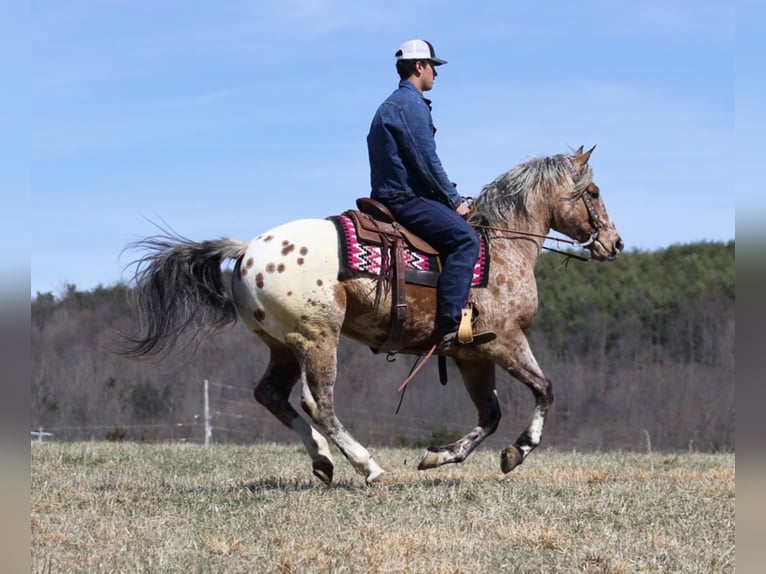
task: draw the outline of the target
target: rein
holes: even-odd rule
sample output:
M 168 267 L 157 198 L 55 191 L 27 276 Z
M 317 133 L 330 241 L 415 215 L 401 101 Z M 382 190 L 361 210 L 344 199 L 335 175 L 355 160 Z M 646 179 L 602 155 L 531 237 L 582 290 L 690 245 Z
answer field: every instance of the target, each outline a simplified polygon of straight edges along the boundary
M 586 263 L 591 261 L 589 258 L 579 255 L 563 251 L 549 247 L 543 246 L 542 248 L 554 253 L 556 253 L 567 257 L 565 264 L 568 263 L 568 259 L 576 259 L 580 261 L 586 262 Z
M 598 237 L 598 229 L 593 233 L 585 243 L 580 243 L 574 240 L 552 236 L 514 230 L 505 229 L 482 225 L 472 225 L 472 227 L 487 230 L 506 233 L 512 233 L 521 236 L 533 237 L 557 242 L 566 243 L 575 246 L 586 247 L 595 241 Z M 586 262 L 590 262 L 590 259 L 576 254 L 569 253 L 543 245 L 541 248 L 551 252 L 560 254 L 570 258 Z M 501 239 L 513 239 L 508 237 L 498 237 Z M 593 208 L 591 202 L 589 211 Z M 587 200 L 585 205 L 588 206 Z
M 573 245 L 578 243 L 576 241 L 564 238 L 559 238 L 547 235 L 538 234 L 527 232 L 506 229 L 482 225 L 472 225 L 472 227 L 493 231 L 508 233 L 513 233 L 519 235 L 539 238 L 543 239 L 552 240 L 568 243 Z

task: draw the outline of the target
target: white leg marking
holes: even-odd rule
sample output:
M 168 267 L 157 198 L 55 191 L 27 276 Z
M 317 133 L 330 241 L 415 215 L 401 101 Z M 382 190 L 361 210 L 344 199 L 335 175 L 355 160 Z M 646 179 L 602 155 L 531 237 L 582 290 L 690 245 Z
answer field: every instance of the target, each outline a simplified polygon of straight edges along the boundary
M 536 409 L 533 415 L 532 421 L 529 426 L 529 434 L 532 445 L 536 446 L 540 443 L 542 435 L 544 423 L 544 419 L 543 415 L 540 411 Z

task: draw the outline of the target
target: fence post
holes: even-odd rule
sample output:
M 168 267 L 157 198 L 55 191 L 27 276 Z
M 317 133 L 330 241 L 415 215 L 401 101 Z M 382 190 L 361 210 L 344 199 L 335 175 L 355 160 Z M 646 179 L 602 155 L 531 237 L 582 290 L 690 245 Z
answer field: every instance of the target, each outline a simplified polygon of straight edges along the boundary
M 42 443 L 43 442 L 43 437 L 52 437 L 54 433 L 48 432 L 44 432 L 43 427 L 39 427 L 37 431 L 31 431 L 32 435 L 37 437 L 37 441 Z
M 212 437 L 212 428 L 210 424 L 210 420 L 209 395 L 209 383 L 206 378 L 204 381 L 204 425 L 205 431 L 204 444 L 207 448 L 209 446 L 211 435 Z

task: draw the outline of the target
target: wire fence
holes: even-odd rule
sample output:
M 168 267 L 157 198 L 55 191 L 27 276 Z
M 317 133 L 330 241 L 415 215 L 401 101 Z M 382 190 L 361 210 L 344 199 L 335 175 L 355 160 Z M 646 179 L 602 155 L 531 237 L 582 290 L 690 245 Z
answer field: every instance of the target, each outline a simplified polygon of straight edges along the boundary
M 219 443 L 248 443 L 268 441 L 294 442 L 298 439 L 294 432 L 284 426 L 254 400 L 252 388 L 234 386 L 205 380 L 202 387 L 201 408 L 187 420 L 143 423 L 126 423 L 82 425 L 34 425 L 31 431 L 32 442 L 106 440 L 110 441 L 181 442 L 202 444 Z M 443 432 L 445 421 L 441 419 L 384 412 L 345 405 L 340 408 L 345 423 L 359 439 L 366 443 L 402 445 L 420 443 L 435 432 Z

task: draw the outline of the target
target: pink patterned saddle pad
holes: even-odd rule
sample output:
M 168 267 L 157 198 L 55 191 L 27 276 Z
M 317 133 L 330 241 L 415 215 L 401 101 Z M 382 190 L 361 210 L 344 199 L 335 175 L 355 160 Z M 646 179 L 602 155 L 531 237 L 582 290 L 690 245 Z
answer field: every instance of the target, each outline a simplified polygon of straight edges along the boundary
M 327 217 L 335 224 L 338 233 L 340 246 L 340 261 L 343 268 L 350 271 L 377 276 L 381 274 L 381 263 L 382 257 L 381 246 L 362 242 L 357 235 L 353 221 L 345 215 Z M 407 282 L 435 286 L 439 271 L 438 261 L 435 256 L 418 251 L 407 249 L 404 256 L 406 269 L 405 275 Z M 488 280 L 490 258 L 486 239 L 481 233 L 477 233 L 480 243 L 480 254 L 474 269 L 472 287 L 486 287 Z

